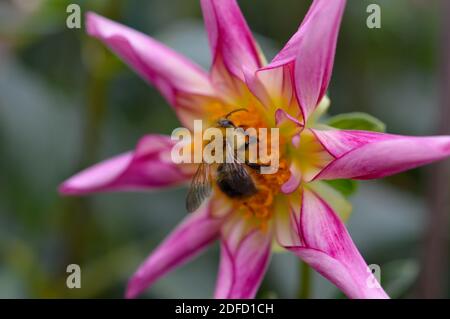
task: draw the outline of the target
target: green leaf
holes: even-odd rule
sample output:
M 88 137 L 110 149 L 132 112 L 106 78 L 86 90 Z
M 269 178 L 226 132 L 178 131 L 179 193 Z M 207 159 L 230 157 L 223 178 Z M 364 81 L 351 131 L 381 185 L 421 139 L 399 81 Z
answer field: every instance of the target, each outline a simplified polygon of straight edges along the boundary
M 346 197 L 348 197 L 355 193 L 358 187 L 358 182 L 354 180 L 344 179 L 337 179 L 335 180 L 327 180 L 323 182 L 325 182 L 330 186 L 337 190 L 338 191 L 343 195 Z
M 351 113 L 340 114 L 329 118 L 326 122 L 326 124 L 333 127 L 341 129 L 359 130 L 363 130 L 379 132 L 386 132 L 386 125 L 378 119 L 366 113 L 358 112 L 353 112 Z

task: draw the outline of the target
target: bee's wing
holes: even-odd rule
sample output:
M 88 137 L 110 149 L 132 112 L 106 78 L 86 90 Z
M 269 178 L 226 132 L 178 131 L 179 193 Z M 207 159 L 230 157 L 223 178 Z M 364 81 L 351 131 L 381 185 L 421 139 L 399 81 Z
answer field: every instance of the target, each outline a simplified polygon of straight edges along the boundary
M 186 200 L 186 207 L 189 212 L 193 212 L 199 208 L 202 203 L 211 193 L 212 185 L 211 186 L 210 166 L 209 164 L 201 163 L 198 168 L 192 179 L 187 195 Z

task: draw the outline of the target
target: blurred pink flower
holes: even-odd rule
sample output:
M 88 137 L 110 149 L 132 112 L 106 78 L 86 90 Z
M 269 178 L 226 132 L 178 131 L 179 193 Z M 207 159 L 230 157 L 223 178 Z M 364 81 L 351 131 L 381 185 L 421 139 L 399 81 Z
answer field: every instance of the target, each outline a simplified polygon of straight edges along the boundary
M 139 268 L 129 283 L 126 296 L 133 299 L 169 271 L 192 258 L 218 238 L 221 242 L 221 258 L 215 298 L 254 298 L 268 265 L 273 246 L 291 251 L 338 287 L 350 298 L 388 298 L 385 290 L 367 284 L 374 279 L 343 223 L 352 208 L 341 195 L 321 180 L 332 179 L 367 179 L 383 177 L 444 158 L 450 154 L 450 137 L 410 137 L 362 131 L 339 130 L 317 124 L 317 119 L 328 108 L 329 100 L 325 95 L 330 80 L 339 28 L 346 0 L 315 0 L 298 30 L 273 60 L 267 64 L 235 0 L 202 0 L 201 4 L 212 51 L 213 63 L 209 74 L 189 60 L 148 36 L 93 13 L 87 14 L 87 32 L 103 42 L 147 81 L 157 87 L 171 105 L 185 127 L 192 128 L 193 119 L 202 119 L 210 123 L 233 109 L 244 107 L 252 111 L 237 113 L 233 119 L 241 124 L 259 127 L 279 127 L 283 143 L 280 150 L 281 170 L 276 174 L 257 177 L 259 192 L 245 204 L 229 198 L 216 187 L 209 200 L 196 212 L 191 214 L 165 239 Z M 191 179 L 196 168 L 191 165 L 176 165 L 170 159 L 170 152 L 174 142 L 168 136 L 148 135 L 140 140 L 135 150 L 112 158 L 85 170 L 64 182 L 59 191 L 67 195 L 79 195 L 107 191 L 149 190 L 186 183 Z

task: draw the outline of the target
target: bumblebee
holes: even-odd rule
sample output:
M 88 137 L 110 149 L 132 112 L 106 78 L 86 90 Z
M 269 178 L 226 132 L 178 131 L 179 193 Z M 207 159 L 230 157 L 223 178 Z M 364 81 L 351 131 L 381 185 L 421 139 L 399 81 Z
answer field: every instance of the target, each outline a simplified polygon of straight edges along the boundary
M 186 201 L 186 207 L 189 213 L 197 210 L 204 200 L 211 194 L 212 188 L 212 180 L 213 170 L 216 166 L 216 171 L 215 176 L 217 185 L 222 192 L 230 198 L 235 199 L 241 199 L 249 197 L 257 193 L 257 188 L 253 179 L 246 168 L 257 170 L 263 165 L 255 163 L 250 163 L 247 159 L 242 164 L 236 157 L 236 152 L 226 139 L 224 142 L 224 154 L 226 154 L 233 160 L 229 163 L 221 163 L 218 165 L 204 163 L 200 163 L 198 169 L 194 175 L 187 194 Z M 237 109 L 227 114 L 216 122 L 216 128 L 222 128 L 243 129 L 237 126 L 229 119 L 232 114 L 243 111 L 247 111 L 247 109 Z M 250 141 L 246 140 L 244 147 L 248 147 Z

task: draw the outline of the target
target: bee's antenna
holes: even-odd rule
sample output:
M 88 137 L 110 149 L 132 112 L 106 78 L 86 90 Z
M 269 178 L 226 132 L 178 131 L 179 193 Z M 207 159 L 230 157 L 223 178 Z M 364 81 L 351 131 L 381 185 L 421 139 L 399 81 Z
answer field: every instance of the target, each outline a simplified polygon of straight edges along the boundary
M 249 111 L 245 108 L 241 108 L 234 110 L 225 115 L 225 118 L 228 119 L 229 119 L 230 116 L 235 113 L 243 111 L 247 112 Z

